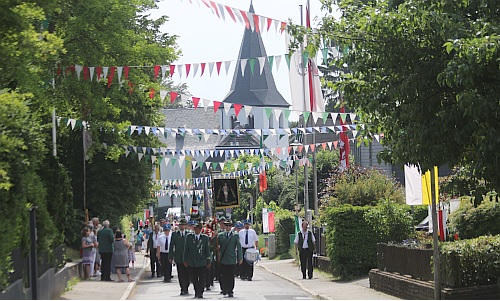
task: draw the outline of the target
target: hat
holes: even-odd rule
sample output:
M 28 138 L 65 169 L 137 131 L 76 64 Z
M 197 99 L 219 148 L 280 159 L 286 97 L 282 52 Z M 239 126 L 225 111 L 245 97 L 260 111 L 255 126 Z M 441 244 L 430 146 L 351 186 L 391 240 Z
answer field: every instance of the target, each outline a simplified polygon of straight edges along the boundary
M 196 227 L 202 227 L 201 223 L 197 222 L 198 221 L 193 221 L 193 226 Z
M 218 222 L 222 222 L 226 221 L 226 218 L 223 216 L 219 218 L 218 221 Z
M 242 222 L 245 224 L 251 224 L 251 221 L 248 219 L 246 219 Z
M 171 230 L 171 225 L 169 224 L 164 224 L 163 226 L 163 230 L 166 231 L 167 230 Z
M 186 219 L 185 218 L 181 218 L 178 224 L 181 225 L 186 225 L 187 223 Z
M 229 219 L 227 220 L 225 220 L 224 223 L 226 225 L 232 225 L 233 224 L 231 220 Z
M 238 229 L 242 229 L 244 226 L 242 222 L 238 221 L 235 223 L 235 228 Z
M 195 224 L 197 222 L 193 220 L 189 220 L 187 223 L 187 225 L 191 225 L 191 226 Z

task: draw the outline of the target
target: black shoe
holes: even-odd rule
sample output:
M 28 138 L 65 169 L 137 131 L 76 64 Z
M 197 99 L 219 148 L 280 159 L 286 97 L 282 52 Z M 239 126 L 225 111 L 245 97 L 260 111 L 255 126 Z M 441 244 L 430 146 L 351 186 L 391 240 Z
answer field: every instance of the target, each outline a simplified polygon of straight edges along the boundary
M 304 274 L 302 279 L 306 279 L 306 276 Z
M 309 279 L 312 279 L 313 277 L 314 276 L 309 276 Z
M 163 282 L 165 283 L 169 283 L 172 281 L 169 279 L 164 279 Z
M 247 278 L 248 281 L 252 281 L 252 278 Z
M 154 272 L 151 276 L 151 278 L 152 278 L 156 277 L 154 275 Z
M 199 295 L 198 298 L 203 299 L 201 298 L 205 298 L 201 295 Z
M 161 275 L 157 275 L 158 278 L 163 276 Z
M 234 297 L 233 293 L 229 293 L 228 296 L 229 297 L 231 298 Z
M 205 289 L 206 291 L 210 291 L 211 290 L 210 287 L 206 287 Z

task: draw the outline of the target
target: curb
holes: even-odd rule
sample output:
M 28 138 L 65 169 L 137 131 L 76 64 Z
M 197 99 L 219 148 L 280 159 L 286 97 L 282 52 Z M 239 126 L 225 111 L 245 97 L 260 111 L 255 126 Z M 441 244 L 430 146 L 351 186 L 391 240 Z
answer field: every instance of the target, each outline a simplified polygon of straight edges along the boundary
M 314 298 L 324 300 L 328 300 L 329 298 L 327 297 L 310 290 L 311 289 L 306 288 L 302 283 L 287 277 L 275 272 L 264 266 L 260 265 L 258 266 L 260 267 L 271 273 L 288 281 L 295 284 L 300 287 L 300 288 L 313 296 Z
M 136 276 L 134 279 L 134 281 L 130 283 L 124 293 L 120 299 L 121 300 L 127 300 L 130 296 L 132 292 L 144 273 L 146 269 L 146 268 L 144 265 L 141 270 Z

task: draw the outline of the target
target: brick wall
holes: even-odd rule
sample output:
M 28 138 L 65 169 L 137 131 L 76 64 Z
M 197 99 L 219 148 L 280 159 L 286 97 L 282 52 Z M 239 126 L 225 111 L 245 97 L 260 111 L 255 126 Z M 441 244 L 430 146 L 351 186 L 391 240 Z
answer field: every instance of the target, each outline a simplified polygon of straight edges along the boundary
M 429 300 L 434 299 L 434 286 L 432 281 L 424 281 L 413 279 L 409 276 L 400 275 L 396 273 L 384 272 L 377 269 L 372 269 L 369 273 L 369 277 L 370 287 L 376 290 L 395 296 L 399 298 L 408 300 L 423 299 Z M 484 286 L 468 288 L 456 288 L 458 289 L 444 288 L 441 291 L 441 299 L 446 300 L 495 299 L 500 299 L 500 289 L 499 285 L 487 285 L 489 286 Z

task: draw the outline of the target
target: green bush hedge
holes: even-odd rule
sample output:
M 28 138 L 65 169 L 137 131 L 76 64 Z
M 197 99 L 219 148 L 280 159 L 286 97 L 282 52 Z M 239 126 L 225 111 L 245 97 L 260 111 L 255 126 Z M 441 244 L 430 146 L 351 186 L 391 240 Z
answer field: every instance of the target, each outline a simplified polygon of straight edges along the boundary
M 494 201 L 492 201 L 487 197 L 475 208 L 472 200 L 462 200 L 459 209 L 450 216 L 451 223 L 451 227 L 459 233 L 460 238 L 466 239 L 478 237 L 484 235 L 495 235 L 500 234 L 500 209 L 500 204 Z
M 484 236 L 477 238 L 452 242 L 443 243 L 440 249 L 441 259 L 441 268 L 443 283 L 450 287 L 469 287 L 492 284 L 497 284 L 500 279 L 500 235 L 495 236 Z
M 290 247 L 290 240 L 289 235 L 295 233 L 295 223 L 294 218 L 288 217 L 282 218 L 276 223 L 276 254 L 281 255 L 288 254 Z
M 412 231 L 412 218 L 410 215 L 410 207 L 405 205 L 396 204 L 390 201 L 385 201 L 377 206 L 360 206 L 344 205 L 328 208 L 322 218 L 327 224 L 326 236 L 327 242 L 327 253 L 330 260 L 331 269 L 334 275 L 344 279 L 352 279 L 362 275 L 366 275 L 370 269 L 376 267 L 376 244 L 380 242 L 399 241 L 408 238 Z

